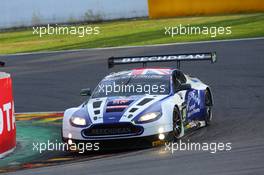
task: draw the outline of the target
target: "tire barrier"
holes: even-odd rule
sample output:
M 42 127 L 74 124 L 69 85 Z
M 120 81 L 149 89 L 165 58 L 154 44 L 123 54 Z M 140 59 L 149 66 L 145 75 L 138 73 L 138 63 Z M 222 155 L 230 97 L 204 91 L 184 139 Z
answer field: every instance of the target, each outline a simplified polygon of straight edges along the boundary
M 223 14 L 238 13 L 261 12 L 264 12 L 264 0 L 201 0 L 203 1 L 197 0 L 148 0 L 149 14 L 149 18 L 161 18 L 181 16 L 185 16 L 208 15 Z
M 14 103 L 12 91 L 12 81 L 10 75 L 6 73 L 0 72 L 0 158 L 4 157 L 15 149 L 16 145 L 16 128 L 14 110 Z

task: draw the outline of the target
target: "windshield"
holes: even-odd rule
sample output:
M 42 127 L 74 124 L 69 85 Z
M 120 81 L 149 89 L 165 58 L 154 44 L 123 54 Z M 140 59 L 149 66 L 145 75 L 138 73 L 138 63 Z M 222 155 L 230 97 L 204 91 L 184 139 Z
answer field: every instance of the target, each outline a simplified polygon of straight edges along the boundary
M 169 94 L 170 92 L 170 76 L 168 75 L 130 75 L 128 76 L 121 76 L 103 79 L 96 88 L 93 93 L 92 98 L 97 98 L 113 96 L 123 96 L 144 95 L 162 95 Z

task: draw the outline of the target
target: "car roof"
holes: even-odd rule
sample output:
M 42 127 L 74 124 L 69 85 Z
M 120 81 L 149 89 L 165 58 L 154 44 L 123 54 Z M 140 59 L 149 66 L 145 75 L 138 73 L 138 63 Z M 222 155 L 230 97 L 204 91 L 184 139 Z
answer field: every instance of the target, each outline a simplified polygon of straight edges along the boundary
M 168 68 L 136 68 L 134 69 L 113 73 L 110 75 L 115 76 L 120 76 L 121 74 L 125 75 L 126 74 L 127 76 L 132 75 L 171 75 L 174 69 Z
M 112 73 L 105 78 L 110 78 L 111 76 L 111 78 L 123 76 L 141 75 L 171 75 L 172 73 L 175 69 L 169 68 L 137 68 L 133 69 L 124 71 L 116 72 Z

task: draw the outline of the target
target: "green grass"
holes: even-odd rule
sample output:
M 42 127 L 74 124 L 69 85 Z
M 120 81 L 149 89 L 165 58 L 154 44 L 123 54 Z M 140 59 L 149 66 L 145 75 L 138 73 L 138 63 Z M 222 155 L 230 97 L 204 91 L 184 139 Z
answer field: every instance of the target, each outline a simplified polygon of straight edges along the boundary
M 21 31 L 16 31 L 0 32 L 0 54 L 5 54 L 25 52 L 50 51 L 59 50 L 63 50 L 106 47 L 121 46 L 132 46 L 156 44 L 171 43 L 191 41 L 214 40 L 239 38 L 258 37 L 264 36 L 264 13 L 259 13 L 257 14 L 250 14 L 228 15 L 216 16 L 194 17 L 175 18 L 154 20 L 135 20 L 125 21 L 105 22 L 96 24 L 92 24 L 92 26 L 100 26 L 100 35 L 88 35 L 82 38 L 81 38 L 76 35 L 46 35 L 40 38 L 38 35 L 32 35 L 33 29 L 28 29 Z M 214 26 L 218 27 L 223 26 L 223 27 L 232 26 L 232 35 L 220 35 L 214 38 L 209 35 L 184 35 L 172 37 L 168 35 L 164 35 L 166 25 L 167 26 L 176 26 L 180 24 L 185 25 L 189 24 L 192 26 L 208 26 L 206 27 Z

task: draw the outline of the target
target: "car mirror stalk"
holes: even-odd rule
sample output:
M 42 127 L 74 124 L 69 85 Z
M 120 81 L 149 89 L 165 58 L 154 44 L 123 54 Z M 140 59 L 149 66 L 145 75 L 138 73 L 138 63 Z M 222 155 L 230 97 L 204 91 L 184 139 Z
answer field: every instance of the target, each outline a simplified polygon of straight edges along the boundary
M 189 90 L 191 89 L 191 85 L 189 84 L 184 83 L 180 85 L 178 89 L 178 91 Z
M 80 91 L 80 95 L 83 96 L 91 96 L 91 89 L 89 88 L 85 88 L 87 89 L 83 89 Z

